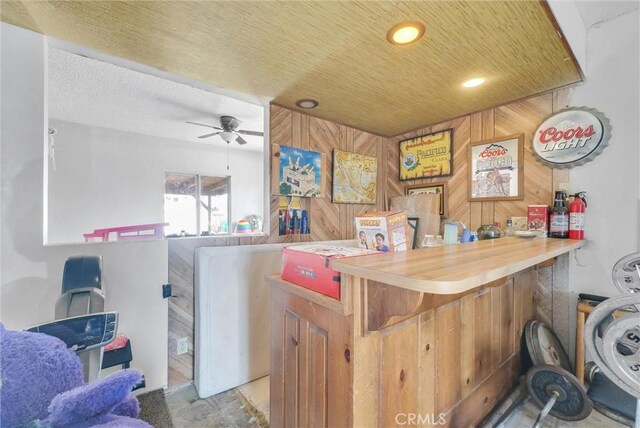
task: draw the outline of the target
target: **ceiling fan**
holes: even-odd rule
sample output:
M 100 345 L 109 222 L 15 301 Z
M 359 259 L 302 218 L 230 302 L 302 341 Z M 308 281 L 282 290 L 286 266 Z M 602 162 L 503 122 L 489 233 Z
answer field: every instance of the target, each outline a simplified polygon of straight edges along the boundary
M 228 143 L 235 140 L 242 145 L 247 144 L 247 141 L 242 138 L 239 134 L 258 136 L 263 136 L 263 132 L 243 130 L 239 130 L 237 129 L 243 122 L 232 116 L 221 116 L 219 120 L 220 122 L 220 127 L 194 122 L 187 121 L 186 123 L 212 128 L 218 130 L 218 131 L 211 133 L 198 136 L 201 139 L 217 135 L 220 135 L 221 138 Z

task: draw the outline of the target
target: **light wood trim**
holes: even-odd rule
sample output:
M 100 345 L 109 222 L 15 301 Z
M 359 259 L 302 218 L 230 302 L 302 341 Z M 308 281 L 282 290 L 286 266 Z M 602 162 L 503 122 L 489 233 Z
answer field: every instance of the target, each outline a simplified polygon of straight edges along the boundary
M 333 261 L 332 268 L 343 273 L 359 276 L 414 291 L 437 294 L 459 294 L 487 283 L 515 273 L 557 256 L 568 252 L 581 246 L 584 241 L 544 238 L 525 239 L 514 237 L 479 241 L 471 243 L 416 250 L 401 253 L 385 254 L 339 259 Z
M 584 327 L 586 320 L 586 313 L 581 311 L 578 308 L 577 314 L 576 329 L 576 333 L 575 366 L 576 376 L 580 383 L 584 385 L 584 369 L 585 361 Z

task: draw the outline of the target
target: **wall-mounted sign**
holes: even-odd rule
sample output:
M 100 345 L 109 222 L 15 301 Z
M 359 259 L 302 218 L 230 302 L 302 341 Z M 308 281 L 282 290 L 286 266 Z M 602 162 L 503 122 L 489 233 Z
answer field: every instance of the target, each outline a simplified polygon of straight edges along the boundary
M 400 161 L 399 172 L 401 181 L 423 178 L 431 178 L 452 175 L 453 160 L 452 153 L 453 129 L 448 129 L 443 131 L 433 133 L 401 141 L 400 142 Z
M 546 119 L 536 130 L 533 136 L 533 151 L 542 162 L 549 166 L 556 168 L 570 168 L 588 162 L 597 156 L 607 144 L 611 134 L 611 128 L 608 119 L 599 111 L 584 107 L 573 107 L 561 111 Z
M 469 201 L 520 200 L 524 199 L 524 138 L 522 133 L 479 142 L 473 142 L 469 144 Z

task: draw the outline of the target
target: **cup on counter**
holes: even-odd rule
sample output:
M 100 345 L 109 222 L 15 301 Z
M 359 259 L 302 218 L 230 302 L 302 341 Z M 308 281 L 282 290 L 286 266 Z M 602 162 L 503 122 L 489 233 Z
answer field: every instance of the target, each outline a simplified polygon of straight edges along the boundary
M 445 245 L 456 244 L 457 242 L 458 230 L 458 223 L 447 223 L 445 224 L 444 233 L 444 243 Z

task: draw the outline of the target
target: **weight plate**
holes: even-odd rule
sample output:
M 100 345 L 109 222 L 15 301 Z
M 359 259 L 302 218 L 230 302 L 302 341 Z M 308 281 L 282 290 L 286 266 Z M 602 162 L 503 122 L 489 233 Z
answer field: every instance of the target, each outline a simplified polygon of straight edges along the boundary
M 554 332 L 543 323 L 536 320 L 529 320 L 525 326 L 525 337 L 530 357 L 535 366 L 543 364 L 558 366 L 570 372 L 572 370 L 570 361 L 562 345 Z
M 592 357 L 594 361 L 605 375 L 613 382 L 624 390 L 640 399 L 640 395 L 637 390 L 637 385 L 630 384 L 629 379 L 631 375 L 626 371 L 633 371 L 635 367 L 631 366 L 626 368 L 615 362 L 613 351 L 615 346 L 617 355 L 617 341 L 613 340 L 615 336 L 611 328 L 618 320 L 612 321 L 605 330 L 601 328 L 602 322 L 608 320 L 615 311 L 630 307 L 634 305 L 640 305 L 640 294 L 627 294 L 611 298 L 599 304 L 587 318 L 584 329 L 585 348 Z M 640 321 L 638 314 L 632 312 L 620 319 L 626 319 L 635 320 L 635 324 L 624 322 L 628 326 L 625 331 L 632 330 L 637 326 Z M 612 364 L 610 367 L 605 358 L 605 351 L 604 338 L 607 337 L 607 342 L 612 350 L 607 357 Z M 603 331 L 602 338 L 598 333 L 599 329 Z M 626 360 L 621 360 L 621 364 L 626 362 Z
M 593 406 L 591 399 L 587 396 L 586 391 L 575 376 L 560 367 L 552 365 L 540 365 L 532 367 L 527 373 L 526 378 L 527 388 L 534 402 L 542 409 L 555 392 L 559 395 L 550 412 L 554 416 L 560 419 L 571 421 L 576 421 L 584 419 L 590 414 Z
M 640 293 L 640 253 L 632 253 L 617 261 L 612 270 L 612 279 L 614 284 L 619 291 L 624 294 L 629 293 Z
M 611 370 L 617 374 L 618 378 L 625 386 L 617 384 L 622 388 L 630 393 L 640 400 L 640 348 L 630 349 L 625 346 L 620 346 L 623 339 L 626 339 L 633 344 L 637 340 L 640 344 L 640 337 L 634 332 L 638 327 L 640 320 L 634 312 L 616 320 L 608 327 L 602 339 L 602 356 L 606 364 Z

